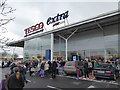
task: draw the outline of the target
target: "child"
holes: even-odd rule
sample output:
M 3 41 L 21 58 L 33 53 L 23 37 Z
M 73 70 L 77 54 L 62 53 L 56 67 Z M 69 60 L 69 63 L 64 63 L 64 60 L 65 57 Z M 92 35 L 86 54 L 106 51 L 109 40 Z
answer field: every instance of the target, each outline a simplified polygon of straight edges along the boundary
M 7 74 L 5 75 L 5 79 L 3 79 L 1 83 L 2 85 L 2 89 L 0 90 L 8 90 L 7 85 L 8 80 L 9 78 L 9 74 Z
M 42 77 L 44 77 L 44 70 L 42 69 L 41 68 L 39 76 L 40 75 Z
M 77 66 L 76 75 L 77 73 L 77 78 L 76 79 L 78 80 L 80 76 L 80 70 Z
M 40 75 L 42 77 L 44 77 L 44 71 L 45 67 L 45 63 L 44 60 L 41 64 Z

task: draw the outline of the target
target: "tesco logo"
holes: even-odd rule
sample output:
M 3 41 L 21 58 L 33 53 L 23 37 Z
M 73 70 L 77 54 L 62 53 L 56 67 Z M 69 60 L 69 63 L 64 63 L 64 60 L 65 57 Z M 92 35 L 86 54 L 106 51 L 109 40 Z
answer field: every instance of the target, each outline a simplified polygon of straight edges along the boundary
M 25 29 L 24 32 L 25 30 L 25 37 L 34 33 L 38 31 L 40 31 L 40 28 L 42 32 L 43 31 L 44 23 L 43 22 L 39 22 L 41 23 L 37 24 Z

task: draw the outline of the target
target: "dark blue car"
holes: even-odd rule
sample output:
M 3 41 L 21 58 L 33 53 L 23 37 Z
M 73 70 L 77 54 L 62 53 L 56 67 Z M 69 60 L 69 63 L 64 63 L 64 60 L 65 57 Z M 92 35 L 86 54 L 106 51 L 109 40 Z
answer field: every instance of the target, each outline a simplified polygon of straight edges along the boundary
M 95 78 L 105 78 L 112 79 L 116 80 L 119 76 L 119 71 L 114 65 L 105 63 L 106 64 L 99 64 L 96 68 L 95 67 L 93 71 Z

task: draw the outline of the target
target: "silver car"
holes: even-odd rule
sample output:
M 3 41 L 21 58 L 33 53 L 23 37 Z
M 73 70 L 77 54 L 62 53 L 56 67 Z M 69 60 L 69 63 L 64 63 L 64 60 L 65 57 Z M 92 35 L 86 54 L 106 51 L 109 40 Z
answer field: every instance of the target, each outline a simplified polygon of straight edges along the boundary
M 83 62 L 81 61 L 67 61 L 64 66 L 64 71 L 66 75 L 71 74 L 76 74 L 76 71 L 78 67 L 82 72 L 83 66 Z

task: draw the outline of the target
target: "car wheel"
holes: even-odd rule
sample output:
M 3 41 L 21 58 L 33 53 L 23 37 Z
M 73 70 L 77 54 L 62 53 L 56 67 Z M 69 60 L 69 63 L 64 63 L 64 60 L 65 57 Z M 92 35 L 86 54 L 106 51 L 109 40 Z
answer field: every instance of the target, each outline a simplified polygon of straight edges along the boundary
M 116 74 L 114 74 L 113 79 L 116 80 L 117 79 Z

